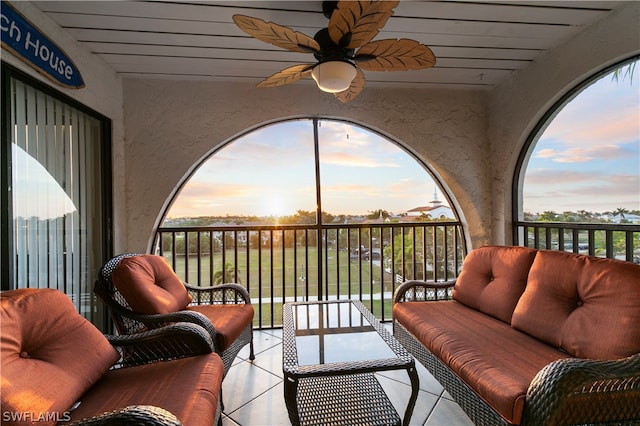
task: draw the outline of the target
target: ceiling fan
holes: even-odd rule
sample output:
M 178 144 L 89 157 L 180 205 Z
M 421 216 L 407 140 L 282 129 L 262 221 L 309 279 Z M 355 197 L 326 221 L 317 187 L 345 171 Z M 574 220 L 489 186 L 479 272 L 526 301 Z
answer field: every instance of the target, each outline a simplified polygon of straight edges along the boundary
M 311 75 L 321 90 L 332 93 L 341 101 L 346 103 L 356 98 L 365 86 L 365 77 L 362 70 L 373 71 L 401 71 L 428 68 L 435 65 L 436 58 L 430 48 L 412 39 L 388 39 L 371 41 L 392 15 L 399 1 L 342 0 L 344 1 L 323 1 L 323 13 L 329 20 L 328 27 L 317 32 L 313 38 L 290 28 L 256 18 L 243 15 L 234 15 L 233 20 L 240 29 L 257 39 L 294 52 L 312 53 L 318 62 L 295 65 L 278 72 L 258 83 L 257 87 L 274 87 L 292 83 Z

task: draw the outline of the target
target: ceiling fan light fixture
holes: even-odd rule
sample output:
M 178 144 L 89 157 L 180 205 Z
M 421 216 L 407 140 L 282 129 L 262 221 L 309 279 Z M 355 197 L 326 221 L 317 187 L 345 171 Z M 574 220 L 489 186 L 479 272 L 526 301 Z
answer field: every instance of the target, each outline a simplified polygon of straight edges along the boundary
M 315 66 L 312 71 L 312 77 L 316 82 L 319 89 L 326 92 L 333 93 L 341 92 L 347 90 L 350 86 L 357 73 L 355 66 L 348 62 L 342 61 L 326 61 Z

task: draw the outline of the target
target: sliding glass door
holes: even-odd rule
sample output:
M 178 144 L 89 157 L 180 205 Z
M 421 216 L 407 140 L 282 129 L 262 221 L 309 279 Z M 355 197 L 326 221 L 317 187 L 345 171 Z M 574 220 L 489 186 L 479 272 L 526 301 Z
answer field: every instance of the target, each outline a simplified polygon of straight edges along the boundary
M 10 274 L 3 273 L 4 289 L 21 288 L 54 288 L 66 293 L 74 302 L 79 312 L 100 327 L 103 317 L 101 305 L 95 301 L 92 288 L 97 273 L 109 251 L 108 208 L 110 194 L 109 187 L 108 120 L 49 91 L 44 91 L 21 78 L 4 76 L 3 88 L 4 105 L 9 107 L 10 113 L 3 134 L 9 137 L 3 150 L 10 165 L 6 171 L 9 186 L 8 193 L 4 194 L 9 212 L 7 235 L 10 239 L 7 256 L 3 255 L 3 266 L 8 263 Z

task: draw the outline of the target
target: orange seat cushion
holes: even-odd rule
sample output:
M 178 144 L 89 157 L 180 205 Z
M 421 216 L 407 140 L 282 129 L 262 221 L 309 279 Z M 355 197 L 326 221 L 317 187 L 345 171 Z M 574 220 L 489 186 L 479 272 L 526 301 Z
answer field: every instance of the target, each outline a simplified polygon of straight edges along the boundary
M 600 258 L 555 251 L 540 251 L 532 265 L 526 289 L 514 311 L 512 326 L 580 358 L 603 359 L 617 359 L 626 357 L 640 352 L 640 265 L 611 259 Z
M 1 307 L 0 323 L 1 327 L 0 345 L 1 369 L 1 409 L 3 416 L 28 413 L 31 418 L 24 417 L 14 424 L 31 424 L 32 420 L 43 418 L 50 421 L 38 421 L 37 425 L 48 425 L 65 418 L 65 413 L 90 387 L 96 383 L 119 358 L 119 354 L 96 327 L 76 312 L 75 307 L 67 295 L 54 289 L 20 289 L 0 293 Z
M 172 269 L 164 257 L 153 255 L 141 255 L 123 258 L 113 272 L 112 277 L 113 284 L 120 292 L 135 312 L 146 314 L 164 314 L 183 310 L 191 302 L 191 298 L 182 282 Z
M 510 323 L 513 312 L 526 286 L 528 273 L 537 251 L 531 248 L 521 247 L 488 246 L 478 248 L 470 252 L 465 259 L 462 269 L 453 290 L 453 298 L 457 301 L 500 320 L 506 323 Z
M 415 302 L 395 303 L 393 309 L 393 316 L 432 353 L 441 360 L 461 379 L 468 385 L 489 405 L 508 421 L 514 424 L 520 424 L 527 390 L 534 377 L 544 366 L 553 361 L 570 356 L 526 334 L 516 330 L 501 321 L 454 301 L 441 301 L 439 302 Z
M 218 406 L 224 367 L 221 359 L 216 353 L 109 371 L 95 386 L 80 399 L 81 404 L 72 413 L 72 421 L 133 405 L 150 405 L 162 408 L 172 413 L 185 425 L 193 426 L 204 425 L 210 426 L 215 424 L 215 416 Z
M 214 304 L 212 305 L 190 305 L 187 309 L 199 312 L 206 316 L 211 321 L 215 328 L 217 333 L 216 340 L 216 348 L 222 350 L 226 350 L 241 334 L 246 327 L 253 322 L 254 310 L 252 304 Z

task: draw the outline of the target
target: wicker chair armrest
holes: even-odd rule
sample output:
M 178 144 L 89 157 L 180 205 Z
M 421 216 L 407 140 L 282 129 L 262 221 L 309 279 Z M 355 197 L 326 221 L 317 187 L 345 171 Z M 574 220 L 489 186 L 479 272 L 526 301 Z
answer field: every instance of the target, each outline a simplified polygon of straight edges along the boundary
M 211 353 L 214 349 L 213 339 L 207 330 L 195 324 L 189 323 L 176 323 L 167 326 L 129 335 L 106 335 L 107 340 L 121 353 L 121 358 L 112 368 L 120 368 L 146 364 L 160 361 L 164 361 Z
M 146 405 L 132 405 L 121 409 L 87 418 L 71 423 L 70 426 L 116 426 L 128 424 L 133 424 L 143 426 L 181 426 L 182 424 L 179 419 L 168 411 L 158 407 Z
M 247 290 L 241 285 L 234 283 L 228 283 L 207 287 L 201 287 L 183 283 L 192 297 L 194 304 L 251 304 L 250 296 Z
M 428 301 L 447 300 L 451 299 L 451 292 L 457 280 L 452 280 L 440 282 L 414 280 L 410 280 L 401 284 L 396 290 L 394 294 L 394 303 L 413 301 Z
M 536 376 L 529 387 L 524 408 L 524 417 L 526 425 L 613 424 L 640 424 L 640 353 L 626 358 L 615 360 L 591 360 L 572 358 L 552 362 L 543 368 Z
M 163 314 L 143 314 L 134 312 L 119 305 L 115 304 L 111 307 L 123 317 L 126 317 L 142 323 L 150 329 L 154 329 L 164 327 L 171 323 L 183 322 L 195 324 L 207 330 L 214 342 L 216 338 L 217 333 L 212 323 L 203 313 L 186 310 Z

